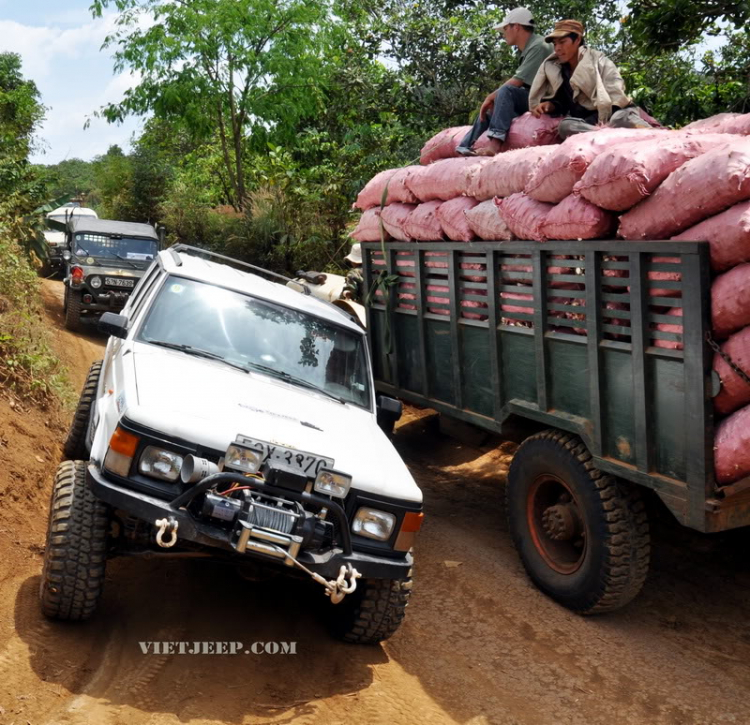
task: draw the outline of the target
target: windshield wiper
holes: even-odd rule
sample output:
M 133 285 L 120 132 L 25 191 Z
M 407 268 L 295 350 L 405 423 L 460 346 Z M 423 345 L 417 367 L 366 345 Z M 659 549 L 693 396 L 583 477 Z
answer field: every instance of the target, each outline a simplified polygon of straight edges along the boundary
M 166 341 L 145 339 L 148 343 L 167 348 L 184 352 L 191 355 L 219 361 L 229 366 L 247 373 L 249 372 L 248 367 L 228 360 L 222 356 L 210 351 L 184 344 L 173 343 Z
M 293 384 L 313 390 L 333 399 L 342 404 L 347 404 L 346 400 L 302 378 L 299 378 L 288 373 L 259 363 L 248 363 L 250 368 L 261 371 L 270 375 L 284 380 Z
M 128 263 L 130 267 L 134 269 L 138 269 L 137 265 L 134 264 L 134 263 L 118 253 L 115 253 L 115 256 L 119 259 Z

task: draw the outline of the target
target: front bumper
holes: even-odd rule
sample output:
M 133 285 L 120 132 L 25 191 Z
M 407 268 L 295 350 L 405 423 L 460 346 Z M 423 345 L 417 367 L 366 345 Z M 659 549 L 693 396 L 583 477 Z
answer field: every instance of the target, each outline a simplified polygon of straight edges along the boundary
M 240 561 L 249 557 L 278 565 L 280 559 L 268 557 L 248 551 L 240 555 L 232 545 L 230 532 L 215 526 L 199 521 L 184 507 L 196 496 L 222 481 L 231 482 L 237 478 L 236 474 L 220 473 L 205 479 L 171 501 L 166 501 L 126 487 L 108 480 L 94 464 L 89 464 L 87 471 L 87 482 L 95 496 L 111 506 L 152 525 L 157 519 L 171 518 L 178 522 L 178 539 L 184 539 L 200 545 L 221 549 L 233 553 Z M 343 548 L 333 548 L 323 553 L 301 550 L 296 557 L 298 561 L 314 572 L 326 578 L 337 578 L 342 565 L 351 564 L 366 578 L 383 579 L 394 579 L 406 577 L 413 563 L 411 555 L 406 553 L 403 558 L 391 559 L 352 550 L 347 525 L 345 522 Z M 278 496 L 294 497 L 294 493 L 265 484 L 263 491 Z M 332 514 L 336 507 L 346 522 L 345 514 L 338 504 L 327 503 Z M 298 494 L 303 499 L 314 494 Z

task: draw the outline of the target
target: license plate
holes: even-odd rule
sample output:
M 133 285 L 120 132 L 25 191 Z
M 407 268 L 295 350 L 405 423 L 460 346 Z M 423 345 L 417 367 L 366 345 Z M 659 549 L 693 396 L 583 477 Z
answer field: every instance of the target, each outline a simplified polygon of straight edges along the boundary
M 332 469 L 334 465 L 334 460 L 314 454 L 242 436 L 237 438 L 237 443 L 251 448 L 260 450 L 273 461 L 277 461 L 300 471 L 308 476 L 315 477 L 322 468 Z
M 119 278 L 105 277 L 105 283 L 109 286 L 130 288 L 134 287 L 135 283 L 135 279 L 123 278 Z

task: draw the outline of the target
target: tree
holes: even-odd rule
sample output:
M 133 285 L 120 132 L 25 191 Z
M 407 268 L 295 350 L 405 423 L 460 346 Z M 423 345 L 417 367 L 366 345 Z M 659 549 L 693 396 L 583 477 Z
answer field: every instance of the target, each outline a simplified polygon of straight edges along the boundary
M 0 218 L 7 219 L 25 214 L 36 207 L 43 193 L 44 184 L 40 176 L 28 162 L 28 157 L 33 147 L 35 133 L 44 118 L 45 109 L 40 103 L 38 90 L 33 81 L 25 80 L 21 73 L 21 57 L 13 53 L 0 53 Z
M 115 47 L 115 70 L 129 69 L 139 74 L 141 81 L 126 93 L 123 102 L 103 107 L 102 114 L 111 122 L 121 121 L 126 115 L 151 113 L 185 127 L 196 138 L 208 139 L 218 135 L 232 205 L 238 210 L 244 207 L 246 194 L 244 161 L 246 137 L 255 129 L 273 127 L 292 136 L 295 120 L 317 107 L 328 20 L 325 0 L 95 0 L 91 10 L 99 16 L 105 7 L 114 6 L 120 11 L 116 31 L 104 44 Z M 152 22 L 142 21 L 147 15 Z

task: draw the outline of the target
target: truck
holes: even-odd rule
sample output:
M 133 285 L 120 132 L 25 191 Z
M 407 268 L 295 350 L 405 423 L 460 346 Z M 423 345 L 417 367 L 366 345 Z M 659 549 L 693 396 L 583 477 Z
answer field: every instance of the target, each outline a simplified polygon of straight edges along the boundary
M 63 307 L 66 329 L 73 331 L 81 331 L 87 323 L 95 324 L 104 312 L 119 312 L 126 304 L 137 283 L 141 278 L 159 250 L 160 239 L 154 227 L 149 224 L 125 222 L 76 215 L 67 218 L 65 229 L 66 239 L 63 251 L 65 292 Z
M 380 392 L 503 436 L 522 431 L 520 444 L 509 468 L 506 492 L 509 531 L 528 576 L 546 595 L 577 613 L 590 614 L 615 610 L 633 599 L 644 584 L 649 564 L 650 543 L 646 499 L 655 494 L 680 523 L 705 534 L 750 525 L 750 478 L 721 486 L 715 478 L 713 456 L 715 418 L 711 399 L 720 391 L 720 380 L 711 367 L 716 348 L 710 334 L 711 275 L 707 242 L 585 240 L 580 242 L 364 243 L 363 275 L 370 302 L 366 310 L 376 387 Z

